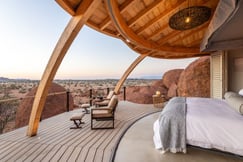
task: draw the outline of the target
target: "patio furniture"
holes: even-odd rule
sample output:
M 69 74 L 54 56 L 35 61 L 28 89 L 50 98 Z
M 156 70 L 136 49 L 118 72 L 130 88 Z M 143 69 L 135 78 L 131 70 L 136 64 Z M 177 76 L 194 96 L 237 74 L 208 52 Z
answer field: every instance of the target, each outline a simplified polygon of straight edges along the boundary
M 164 105 L 165 100 L 163 95 L 156 95 L 158 94 L 152 96 L 153 98 L 153 103 L 154 107 L 158 108 L 162 108 Z
M 86 103 L 85 104 L 81 104 L 80 107 L 82 109 L 84 109 L 85 114 L 89 114 L 90 113 L 88 109 L 90 106 L 90 104 Z
M 109 102 L 114 94 L 114 91 L 110 91 L 107 96 L 108 97 L 102 98 L 104 99 L 99 98 L 99 100 L 95 100 L 95 106 L 98 107 L 106 106 L 110 103 Z
M 84 124 L 84 122 L 82 122 L 82 118 L 83 118 L 85 114 L 81 112 L 82 113 L 76 113 L 71 116 L 70 120 L 74 122 L 75 126 L 74 127 L 70 127 L 70 129 L 73 129 L 82 128 L 81 124 Z
M 116 95 L 113 95 L 110 101 L 109 102 L 108 106 L 99 108 L 92 108 L 91 111 L 91 129 L 114 129 L 115 112 L 118 102 L 118 99 Z M 112 121 L 112 126 L 110 127 L 94 127 L 93 124 L 93 120 L 100 121 Z

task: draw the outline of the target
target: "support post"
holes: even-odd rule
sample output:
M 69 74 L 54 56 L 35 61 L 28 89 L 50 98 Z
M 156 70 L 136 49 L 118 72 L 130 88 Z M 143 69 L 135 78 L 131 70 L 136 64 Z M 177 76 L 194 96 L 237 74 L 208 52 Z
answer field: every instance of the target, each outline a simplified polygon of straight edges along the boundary
M 124 85 L 123 90 L 123 98 L 125 102 L 126 99 L 126 87 Z
M 64 57 L 71 45 L 73 41 L 74 40 L 85 23 L 101 2 L 101 0 L 83 0 L 80 4 L 76 11 L 75 16 L 72 17 L 61 36 L 54 50 L 43 74 L 39 85 L 36 93 L 30 117 L 29 122 L 27 133 L 28 136 L 35 136 L 37 133 L 39 125 L 39 122 L 49 89 L 56 73 Z
M 129 75 L 134 69 L 147 55 L 140 55 L 129 67 L 125 72 L 121 78 L 116 85 L 116 86 L 114 91 L 117 95 L 121 87 Z
M 89 92 L 89 96 L 90 100 L 89 98 L 90 104 L 90 106 L 92 106 L 92 102 L 93 98 L 92 89 L 90 89 Z
M 67 112 L 69 112 L 69 105 L 70 101 L 69 103 L 70 98 L 69 94 L 70 96 L 70 91 L 69 90 L 66 92 L 67 100 L 66 104 Z

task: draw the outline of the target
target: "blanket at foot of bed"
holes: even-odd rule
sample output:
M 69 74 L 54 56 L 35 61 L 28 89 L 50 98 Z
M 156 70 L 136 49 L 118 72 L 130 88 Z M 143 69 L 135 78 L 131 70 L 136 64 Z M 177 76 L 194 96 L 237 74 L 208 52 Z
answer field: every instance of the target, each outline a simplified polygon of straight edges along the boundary
M 161 113 L 159 119 L 159 123 L 160 127 L 159 129 L 161 141 L 162 148 L 161 148 L 163 153 L 164 152 L 169 151 L 174 153 L 179 152 L 187 153 L 186 152 L 186 98 L 182 97 L 176 97 L 172 99 L 171 99 Z

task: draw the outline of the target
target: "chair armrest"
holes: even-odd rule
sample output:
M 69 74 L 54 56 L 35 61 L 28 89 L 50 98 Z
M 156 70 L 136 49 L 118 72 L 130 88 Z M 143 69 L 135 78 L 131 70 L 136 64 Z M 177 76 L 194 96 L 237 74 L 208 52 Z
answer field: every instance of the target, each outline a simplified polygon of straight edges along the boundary
M 91 113 L 94 111 L 106 110 L 110 110 L 108 111 L 112 110 L 108 107 L 103 107 L 99 108 L 93 108 L 91 109 Z
M 92 108 L 91 110 L 95 111 L 98 110 L 110 110 L 110 108 L 108 107 L 103 107 L 99 108 Z

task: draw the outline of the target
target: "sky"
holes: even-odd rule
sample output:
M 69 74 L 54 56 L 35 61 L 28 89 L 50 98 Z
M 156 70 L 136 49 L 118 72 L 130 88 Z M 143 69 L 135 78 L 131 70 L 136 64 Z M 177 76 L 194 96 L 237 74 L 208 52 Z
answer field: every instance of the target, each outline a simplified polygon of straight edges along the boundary
M 7 1 L 0 1 L 0 60 L 0 77 L 35 79 L 40 79 L 43 73 L 54 48 L 58 40 L 72 16 L 67 13 L 53 0 L 41 0 L 37 1 L 29 0 L 9 0 Z M 54 79 L 110 79 L 112 78 L 119 79 L 130 65 L 139 55 L 124 44 L 121 40 L 110 37 L 96 31 L 88 27 L 84 26 L 81 30 L 66 54 L 60 66 Z M 196 58 L 171 60 L 151 58 L 147 57 L 137 66 L 129 76 L 129 78 L 142 78 L 152 76 L 162 77 L 163 73 L 171 69 L 184 68 L 192 62 Z

